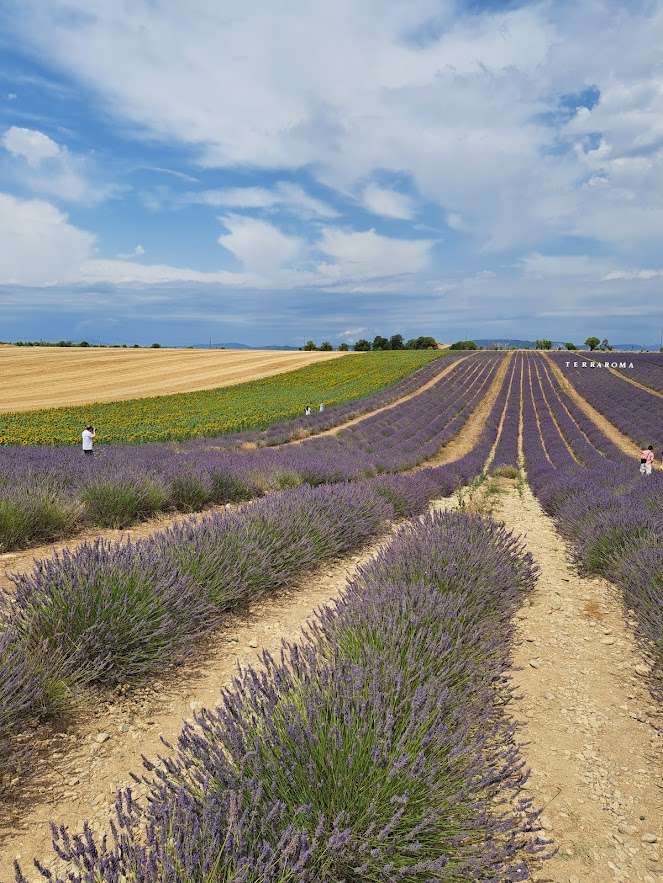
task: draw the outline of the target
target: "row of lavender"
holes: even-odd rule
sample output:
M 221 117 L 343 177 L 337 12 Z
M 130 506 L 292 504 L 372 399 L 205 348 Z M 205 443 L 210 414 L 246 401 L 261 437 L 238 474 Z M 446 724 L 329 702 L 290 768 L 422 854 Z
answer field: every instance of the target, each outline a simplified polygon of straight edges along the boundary
M 482 354 L 462 362 L 448 376 L 414 398 L 372 416 L 336 435 L 316 438 L 278 448 L 223 451 L 210 440 L 181 444 L 156 444 L 100 448 L 93 458 L 83 458 L 77 450 L 58 448 L 4 448 L 0 478 L 0 548 L 10 550 L 72 533 L 85 523 L 119 528 L 163 510 L 197 511 L 210 504 L 250 499 L 266 492 L 305 483 L 313 485 L 409 468 L 433 453 L 459 429 L 475 403 L 485 391 L 502 357 L 498 354 Z
M 416 392 L 420 387 L 433 380 L 453 363 L 466 357 L 467 353 L 449 353 L 429 363 L 391 386 L 364 397 L 328 408 L 322 412 L 316 411 L 309 416 L 279 422 L 265 429 L 230 433 L 212 440 L 198 439 L 186 444 L 205 447 L 211 443 L 216 447 L 230 450 L 239 448 L 243 445 L 255 445 L 259 447 L 280 445 L 328 430 L 390 404 L 407 395 Z
M 395 541 L 359 573 L 339 602 L 319 613 L 301 644 L 285 647 L 279 662 L 264 654 L 265 672 L 242 671 L 216 710 L 202 712 L 181 733 L 175 758 L 147 767 L 152 798 L 141 810 L 129 791 L 118 795 L 116 821 L 109 840 L 97 841 L 89 830 L 74 838 L 64 829 L 54 829 L 54 845 L 67 870 L 64 877 L 44 876 L 56 881 L 174 883 L 184 880 L 223 880 L 229 883 L 268 883 L 328 881 L 526 880 L 543 856 L 547 843 L 537 835 L 537 812 L 521 792 L 527 778 L 505 707 L 510 694 L 507 678 L 515 612 L 535 582 L 536 568 L 519 543 L 500 525 L 458 513 L 437 513 L 401 529 Z M 18 866 L 16 881 L 26 883 Z
M 590 445 L 586 431 L 590 422 L 579 409 L 571 413 L 564 407 L 570 401 L 552 376 L 543 357 L 528 357 L 532 384 L 526 371 L 529 396 L 539 415 L 554 415 L 556 433 L 550 427 L 551 417 L 544 417 L 540 424 L 551 431 L 541 433 L 535 421 L 525 421 L 524 450 L 530 484 L 546 511 L 555 518 L 563 534 L 570 542 L 576 562 L 585 571 L 607 577 L 620 588 L 626 608 L 634 614 L 642 645 L 652 664 L 651 687 L 663 699 L 663 473 L 656 471 L 650 476 L 641 476 L 636 458 L 626 457 L 604 437 L 600 438 L 600 449 Z
M 618 372 L 650 388 L 663 393 L 663 353 L 654 353 L 630 354 L 617 354 L 618 366 L 626 361 L 627 367 L 617 367 Z M 615 354 L 608 354 L 612 365 L 615 360 Z
M 298 488 L 251 503 L 237 511 L 211 515 L 201 521 L 185 523 L 141 541 L 115 544 L 97 541 L 38 563 L 31 574 L 14 576 L 17 592 L 0 606 L 0 755 L 18 748 L 13 734 L 25 729 L 30 719 L 44 717 L 83 687 L 102 688 L 162 671 L 165 659 L 174 664 L 193 648 L 196 637 L 216 627 L 227 611 L 287 583 L 331 557 L 358 546 L 381 531 L 388 520 L 421 512 L 430 498 L 446 495 L 481 472 L 497 436 L 507 388 L 502 386 L 476 446 L 469 454 L 449 465 L 418 470 L 406 476 L 379 476 L 350 484 Z
M 657 451 L 657 457 L 663 447 L 663 396 L 657 395 L 628 382 L 608 368 L 592 368 L 573 367 L 574 363 L 566 364 L 569 360 L 554 354 L 555 363 L 582 396 L 595 408 L 637 444 L 643 447 L 653 443 Z M 628 369 L 621 371 L 625 376 L 637 378 L 638 371 L 641 367 L 642 356 L 633 356 L 634 369 Z M 660 370 L 651 367 L 651 371 Z

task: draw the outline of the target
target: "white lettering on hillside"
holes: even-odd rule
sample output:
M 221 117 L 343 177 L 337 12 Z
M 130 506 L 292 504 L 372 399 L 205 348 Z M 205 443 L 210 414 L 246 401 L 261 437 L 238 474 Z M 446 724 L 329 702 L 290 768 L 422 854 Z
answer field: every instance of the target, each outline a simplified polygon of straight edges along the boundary
M 618 361 L 609 362 L 611 361 L 590 361 L 588 362 L 584 361 L 580 362 L 576 361 L 565 361 L 565 366 L 568 368 L 572 367 L 575 368 L 602 368 L 625 369 L 634 369 L 634 362 Z

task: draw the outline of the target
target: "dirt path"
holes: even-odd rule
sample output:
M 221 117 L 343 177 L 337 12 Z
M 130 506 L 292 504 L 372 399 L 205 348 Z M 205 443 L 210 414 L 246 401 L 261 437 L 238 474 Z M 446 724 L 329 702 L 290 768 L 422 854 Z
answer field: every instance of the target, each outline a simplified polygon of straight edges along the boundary
M 86 818 L 95 830 L 107 830 L 116 789 L 131 784 L 130 770 L 140 774 L 142 754 L 150 758 L 167 752 L 159 739 L 176 740 L 185 718 L 191 718 L 195 709 L 216 705 L 222 687 L 229 685 L 238 665 L 256 664 L 263 649 L 277 654 L 283 640 L 297 641 L 304 623 L 317 608 L 338 596 L 357 566 L 369 560 L 398 529 L 397 525 L 389 534 L 360 552 L 326 566 L 283 593 L 251 605 L 243 616 L 230 617 L 222 630 L 215 633 L 201 650 L 198 666 L 190 665 L 167 680 L 154 682 L 125 696 L 121 689 L 113 695 L 100 695 L 94 708 L 87 701 L 80 716 L 65 730 L 49 739 L 42 747 L 48 753 L 43 770 L 31 787 L 14 819 L 0 819 L 0 882 L 10 883 L 12 862 L 18 855 L 29 880 L 44 882 L 32 867 L 32 858 L 51 858 L 49 822 L 53 819 L 78 831 Z
M 437 455 L 422 465 L 429 466 L 446 464 L 461 458 L 470 452 L 476 445 L 502 386 L 511 362 L 512 353 L 507 353 L 498 367 L 494 377 L 486 393 L 468 417 L 460 431 L 441 448 Z
M 545 865 L 538 879 L 566 883 L 605 883 L 614 879 L 652 883 L 663 880 L 663 777 L 663 720 L 643 681 L 648 668 L 636 649 L 631 631 L 625 620 L 613 586 L 599 578 L 580 578 L 570 565 L 564 542 L 527 487 L 519 494 L 514 486 L 498 497 L 495 513 L 513 531 L 523 536 L 542 573 L 530 603 L 517 616 L 522 643 L 515 649 L 513 679 L 520 698 L 512 712 L 522 718 L 521 737 L 525 740 L 524 757 L 533 770 L 528 786 L 538 805 L 544 804 L 543 826 L 559 848 L 558 855 Z
M 565 391 L 577 405 L 601 430 L 606 436 L 626 454 L 630 456 L 638 456 L 639 447 L 627 436 L 622 433 L 606 418 L 584 399 L 567 378 L 562 370 L 555 364 L 554 360 L 546 355 L 542 354 L 551 369 L 554 376 Z

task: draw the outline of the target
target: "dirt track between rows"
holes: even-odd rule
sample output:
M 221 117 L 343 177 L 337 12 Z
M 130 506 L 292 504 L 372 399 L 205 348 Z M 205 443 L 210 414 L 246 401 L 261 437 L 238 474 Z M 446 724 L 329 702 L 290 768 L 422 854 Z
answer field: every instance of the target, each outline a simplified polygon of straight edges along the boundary
M 663 717 L 647 691 L 645 677 L 648 668 L 635 643 L 630 625 L 626 622 L 614 587 L 601 578 L 581 578 L 569 561 L 569 553 L 552 520 L 543 511 L 527 486 L 519 493 L 513 486 L 498 497 L 494 515 L 516 534 L 520 534 L 542 570 L 536 590 L 517 618 L 521 643 L 515 649 L 512 677 L 520 698 L 514 711 L 520 719 L 520 736 L 525 740 L 524 755 L 533 772 L 527 787 L 537 804 L 545 807 L 542 819 L 545 832 L 558 846 L 558 854 L 543 866 L 536 880 L 558 883 L 606 883 L 612 879 L 648 883 L 663 880 L 663 863 L 659 851 L 663 836 Z
M 625 435 L 587 401 L 575 388 L 552 358 L 543 353 L 543 357 L 551 368 L 554 376 L 559 382 L 564 390 L 584 413 L 595 423 L 604 434 L 626 454 L 630 456 L 637 456 L 639 452 L 638 445 Z
M 0 375 L 4 379 L 0 396 L 0 412 L 17 412 L 58 407 L 141 398 L 222 387 L 279 374 L 348 354 L 336 352 L 297 352 L 246 350 L 133 349 L 48 347 L 0 347 Z

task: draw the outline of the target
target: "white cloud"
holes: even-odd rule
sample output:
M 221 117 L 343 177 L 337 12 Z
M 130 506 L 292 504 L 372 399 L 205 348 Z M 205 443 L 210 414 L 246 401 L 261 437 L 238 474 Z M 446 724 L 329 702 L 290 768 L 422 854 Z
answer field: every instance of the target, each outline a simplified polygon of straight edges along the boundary
M 128 260 L 134 257 L 140 257 L 145 254 L 145 250 L 142 245 L 138 244 L 131 252 L 125 253 L 118 253 L 117 258 L 124 260 Z
M 92 255 L 95 243 L 94 235 L 72 225 L 65 214 L 47 202 L 35 199 L 21 200 L 7 194 L 0 193 L 0 279 L 1 283 L 27 285 L 55 284 L 79 277 L 81 264 Z
M 410 220 L 414 217 L 416 209 L 414 200 L 410 197 L 396 191 L 371 184 L 364 189 L 361 195 L 361 201 L 365 208 L 374 214 L 397 219 Z
M 535 252 L 527 255 L 520 259 L 518 263 L 523 274 L 528 277 L 537 278 L 557 278 L 592 277 L 598 279 L 605 275 L 615 264 L 614 260 L 586 255 L 545 255 Z
M 83 157 L 72 154 L 64 147 L 42 132 L 36 130 L 12 126 L 4 132 L 0 140 L 0 144 L 10 156 L 13 164 L 12 171 L 18 181 L 37 194 L 53 196 L 69 202 L 95 203 L 111 195 L 115 188 L 113 186 L 94 183 L 89 161 Z
M 414 274 L 428 269 L 430 261 L 430 250 L 433 243 L 429 240 L 406 240 L 391 238 L 377 234 L 375 230 L 360 232 L 347 231 L 336 228 L 324 228 L 321 240 L 316 244 L 318 249 L 334 261 L 319 264 L 318 271 L 330 280 L 373 278 L 377 279 L 387 277 Z
M 634 280 L 647 281 L 652 279 L 663 278 L 663 269 L 653 270 L 655 269 L 634 269 L 630 270 L 622 270 L 612 271 L 608 273 L 603 277 L 603 281 L 630 280 Z
M 78 268 L 75 281 L 91 283 L 108 283 L 118 285 L 159 285 L 182 282 L 192 283 L 242 286 L 248 284 L 259 283 L 259 280 L 243 274 L 225 271 L 205 272 L 186 267 L 182 268 L 168 265 L 149 265 L 121 260 L 90 259 L 82 262 Z
M 220 235 L 217 241 L 232 254 L 247 271 L 267 272 L 279 269 L 290 264 L 304 252 L 305 242 L 297 237 L 287 235 L 271 224 L 262 220 L 238 215 L 230 215 L 220 219 L 228 232 Z
M 0 140 L 4 148 L 13 156 L 23 159 L 32 168 L 38 168 L 43 161 L 60 156 L 61 152 L 59 145 L 48 136 L 41 132 L 20 127 L 12 126 L 4 132 Z
M 207 166 L 277 169 L 307 167 L 319 180 L 347 194 L 383 169 L 408 173 L 419 191 L 443 209 L 452 228 L 475 237 L 484 250 L 535 249 L 548 237 L 570 232 L 618 247 L 652 243 L 663 219 L 662 131 L 659 48 L 663 40 L 663 4 L 640 4 L 625 17 L 618 0 L 594 0 L 586 4 L 539 3 L 467 16 L 453 0 L 413 0 L 405 5 L 376 0 L 277 7 L 265 0 L 250 3 L 199 1 L 194 17 L 182 6 L 163 0 L 137 0 L 128 18 L 118 6 L 99 0 L 9 0 L 19 13 L 12 20 L 22 40 L 99 92 L 108 112 L 158 138 L 193 146 Z M 591 111 L 581 107 L 571 121 L 550 121 L 560 97 L 591 84 L 598 86 L 602 99 Z M 604 142 L 601 150 L 588 150 L 588 137 L 599 131 Z M 620 212 L 625 199 L 632 203 L 627 223 Z M 606 186 L 586 185 L 603 179 Z
M 337 217 L 338 213 L 330 206 L 309 194 L 299 185 L 289 182 L 280 182 L 272 189 L 264 187 L 242 187 L 219 189 L 190 193 L 184 197 L 184 201 L 204 204 L 215 207 L 223 207 L 243 209 L 263 209 L 284 208 L 301 217 L 309 218 L 317 216 L 327 218 Z

